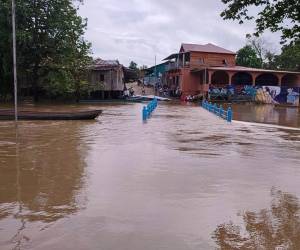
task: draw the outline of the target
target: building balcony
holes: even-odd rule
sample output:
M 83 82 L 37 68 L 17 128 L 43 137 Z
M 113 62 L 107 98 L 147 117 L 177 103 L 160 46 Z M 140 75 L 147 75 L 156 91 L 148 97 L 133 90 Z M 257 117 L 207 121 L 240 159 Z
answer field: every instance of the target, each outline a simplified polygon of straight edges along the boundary
M 185 62 L 185 64 L 182 63 L 184 62 L 179 61 L 181 62 L 172 62 L 167 65 L 166 68 L 167 71 L 179 69 L 186 67 L 189 67 L 190 63 L 189 65 L 189 62 Z

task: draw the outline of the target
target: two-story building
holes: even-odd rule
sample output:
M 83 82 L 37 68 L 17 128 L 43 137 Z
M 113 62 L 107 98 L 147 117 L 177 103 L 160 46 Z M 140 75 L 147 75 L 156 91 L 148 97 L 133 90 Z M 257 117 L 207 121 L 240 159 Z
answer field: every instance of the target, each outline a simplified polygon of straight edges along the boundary
M 180 89 L 183 96 L 201 94 L 206 94 L 208 91 L 211 85 L 217 86 L 232 85 L 241 86 L 245 85 L 276 86 L 300 87 L 300 72 L 280 71 L 260 69 L 236 66 L 236 53 L 209 43 L 205 45 L 191 44 L 182 44 L 179 52 L 171 55 L 164 59 L 165 60 L 169 61 L 166 76 L 168 84 L 171 89 Z

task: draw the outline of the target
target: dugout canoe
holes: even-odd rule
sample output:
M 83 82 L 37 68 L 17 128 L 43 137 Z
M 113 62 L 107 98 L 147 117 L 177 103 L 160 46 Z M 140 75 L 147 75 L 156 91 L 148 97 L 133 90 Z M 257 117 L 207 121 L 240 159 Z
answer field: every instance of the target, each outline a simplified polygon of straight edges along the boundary
M 36 111 L 19 111 L 18 114 L 18 119 L 21 120 L 92 120 L 98 117 L 103 112 L 100 110 L 90 110 L 88 111 L 83 111 L 61 112 L 54 112 L 46 111 L 48 112 Z M 13 120 L 15 119 L 13 110 L 0 110 L 0 120 Z

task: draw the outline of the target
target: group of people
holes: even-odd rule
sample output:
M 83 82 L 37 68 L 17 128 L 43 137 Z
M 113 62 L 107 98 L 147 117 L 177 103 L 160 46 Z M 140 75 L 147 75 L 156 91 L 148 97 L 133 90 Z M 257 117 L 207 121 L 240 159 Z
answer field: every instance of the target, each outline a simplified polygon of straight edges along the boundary
M 179 97 L 181 96 L 181 92 L 179 87 L 175 88 L 169 88 L 168 85 L 164 84 L 165 85 L 157 84 L 154 87 L 155 91 L 155 95 L 158 95 L 164 97 L 168 97 L 170 96 L 175 97 Z
M 134 91 L 132 87 L 131 87 L 128 89 L 125 87 L 123 91 L 123 96 L 126 98 L 132 96 L 134 96 Z

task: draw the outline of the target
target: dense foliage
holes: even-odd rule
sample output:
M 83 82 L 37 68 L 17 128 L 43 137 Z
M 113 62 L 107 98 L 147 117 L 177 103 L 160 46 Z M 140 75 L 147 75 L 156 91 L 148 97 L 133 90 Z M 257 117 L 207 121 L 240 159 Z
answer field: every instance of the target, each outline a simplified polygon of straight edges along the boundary
M 283 46 L 280 54 L 276 54 L 270 51 L 269 44 L 265 43 L 262 39 L 249 39 L 246 45 L 237 52 L 236 63 L 240 66 L 250 67 L 257 68 L 263 68 L 268 69 L 281 70 L 300 71 L 300 40 L 295 41 L 295 42 L 288 45 Z
M 240 49 L 237 53 L 236 62 L 237 65 L 246 67 L 261 68 L 261 64 L 260 60 L 257 55 L 256 51 L 249 45 L 245 45 L 244 47 Z
M 274 1 L 262 0 L 220 0 L 228 6 L 220 15 L 225 19 L 238 20 L 242 24 L 246 20 L 250 20 L 255 18 L 256 26 L 256 30 L 255 35 L 257 36 L 261 34 L 268 29 L 274 32 L 280 31 L 282 34 L 282 42 L 284 43 L 289 40 L 294 42 L 300 38 L 300 4 L 299 0 L 278 0 Z M 252 7 L 257 7 L 258 13 L 254 11 Z
M 45 95 L 49 97 L 56 97 L 61 96 L 66 97 L 75 96 L 79 96 L 85 84 L 85 70 L 91 59 L 89 56 L 90 44 L 84 40 L 83 36 L 86 28 L 87 23 L 85 19 L 81 18 L 77 13 L 78 9 L 77 3 L 71 0 L 16 0 L 17 54 L 18 80 L 21 94 L 32 94 L 37 100 L 40 95 Z M 12 90 L 12 52 L 11 17 L 11 0 L 0 0 L 0 80 L 1 84 L 0 89 L 2 96 L 10 94 Z
M 138 66 L 136 62 L 132 61 L 131 61 L 129 65 L 129 69 L 136 70 L 138 70 Z
M 283 46 L 282 51 L 280 55 L 277 56 L 276 55 L 274 60 L 277 67 L 277 68 L 282 69 L 296 71 L 300 71 L 300 39 L 293 44 Z

